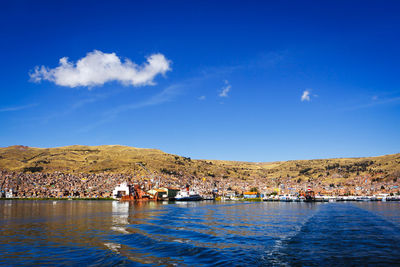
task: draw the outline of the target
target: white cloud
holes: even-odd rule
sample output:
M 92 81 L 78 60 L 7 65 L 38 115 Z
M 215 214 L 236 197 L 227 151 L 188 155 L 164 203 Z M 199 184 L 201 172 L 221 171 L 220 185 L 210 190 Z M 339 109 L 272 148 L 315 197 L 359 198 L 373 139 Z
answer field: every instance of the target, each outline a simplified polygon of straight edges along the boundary
M 69 87 L 85 86 L 89 87 L 102 85 L 107 82 L 116 81 L 120 82 L 125 85 L 139 86 L 150 85 L 154 85 L 154 78 L 159 74 L 164 74 L 170 70 L 170 61 L 166 59 L 164 55 L 158 53 L 151 55 L 147 58 L 147 62 L 139 66 L 127 58 L 122 62 L 120 58 L 114 53 L 104 53 L 98 50 L 94 50 L 76 62 L 69 62 L 67 57 L 61 58 L 58 67 L 52 69 L 45 66 L 36 66 L 34 70 L 30 75 L 31 81 L 38 82 L 45 80 L 51 81 L 58 85 Z
M 309 101 L 311 100 L 310 96 L 310 92 L 309 90 L 305 90 L 302 95 L 301 98 L 302 103 L 304 101 Z
M 206 98 L 207 97 L 203 95 L 198 98 L 200 100 L 205 100 Z
M 225 80 L 225 84 L 222 88 L 220 93 L 219 94 L 220 97 L 228 97 L 228 93 L 230 92 L 231 86 L 227 80 Z

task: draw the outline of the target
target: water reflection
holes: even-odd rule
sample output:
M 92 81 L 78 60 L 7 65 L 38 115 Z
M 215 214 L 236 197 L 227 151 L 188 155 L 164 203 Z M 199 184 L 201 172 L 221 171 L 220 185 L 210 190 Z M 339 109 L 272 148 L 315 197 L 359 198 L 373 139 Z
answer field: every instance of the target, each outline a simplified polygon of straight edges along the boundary
M 112 202 L 112 217 L 113 225 L 111 228 L 111 230 L 117 231 L 124 234 L 128 234 L 129 232 L 127 231 L 125 226 L 129 224 L 128 220 L 129 214 L 129 203 L 127 202 L 118 202 L 114 201 L 116 202 Z

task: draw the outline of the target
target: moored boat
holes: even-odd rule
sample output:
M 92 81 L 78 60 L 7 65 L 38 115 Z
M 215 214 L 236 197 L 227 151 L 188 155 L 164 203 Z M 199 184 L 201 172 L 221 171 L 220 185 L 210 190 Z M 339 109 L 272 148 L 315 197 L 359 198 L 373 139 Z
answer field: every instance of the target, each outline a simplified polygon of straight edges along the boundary
M 204 198 L 197 193 L 193 191 L 189 190 L 189 187 L 188 184 L 184 190 L 180 190 L 177 195 L 176 195 L 174 200 L 177 201 L 200 201 Z
M 203 197 L 202 197 L 198 194 L 192 191 L 179 191 L 175 198 L 175 201 L 199 201 L 203 200 Z
M 370 201 L 370 198 L 367 196 L 358 196 L 357 198 L 356 196 L 356 201 Z

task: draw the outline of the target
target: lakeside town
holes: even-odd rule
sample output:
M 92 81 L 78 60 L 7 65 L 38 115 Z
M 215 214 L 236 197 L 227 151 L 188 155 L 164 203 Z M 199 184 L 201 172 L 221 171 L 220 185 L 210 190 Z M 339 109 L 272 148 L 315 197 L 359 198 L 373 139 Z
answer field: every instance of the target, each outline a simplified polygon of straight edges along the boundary
M 308 195 L 317 200 L 351 200 L 355 199 L 386 200 L 398 200 L 400 193 L 400 154 L 396 154 L 365 158 L 352 158 L 297 160 L 264 163 L 210 160 L 202 160 L 170 154 L 154 149 L 145 149 L 114 145 L 112 146 L 74 146 L 55 148 L 33 148 L 25 146 L 13 146 L 0 149 L 0 198 L 33 199 L 55 198 L 62 199 L 122 199 L 131 195 L 135 199 L 176 199 L 177 195 L 186 191 L 198 195 L 197 199 L 217 199 L 225 200 L 256 199 L 288 201 L 300 201 Z
M 160 199 L 173 199 L 176 194 L 189 188 L 204 199 L 238 200 L 243 199 L 261 199 L 273 201 L 301 201 L 307 192 L 312 191 L 316 201 L 345 200 L 400 200 L 400 178 L 383 179 L 366 175 L 361 175 L 354 178 L 347 178 L 345 182 L 331 183 L 310 179 L 306 180 L 298 179 L 292 179 L 292 177 L 241 180 L 233 177 L 211 177 L 181 176 L 153 173 L 144 176 L 140 173 L 128 174 L 102 173 L 94 174 L 80 173 L 70 174 L 56 171 L 52 173 L 34 172 L 16 172 L 5 170 L 0 170 L 0 198 L 37 199 L 51 198 L 70 199 L 118 199 L 129 194 L 127 185 L 136 185 L 148 198 L 152 199 L 156 193 Z

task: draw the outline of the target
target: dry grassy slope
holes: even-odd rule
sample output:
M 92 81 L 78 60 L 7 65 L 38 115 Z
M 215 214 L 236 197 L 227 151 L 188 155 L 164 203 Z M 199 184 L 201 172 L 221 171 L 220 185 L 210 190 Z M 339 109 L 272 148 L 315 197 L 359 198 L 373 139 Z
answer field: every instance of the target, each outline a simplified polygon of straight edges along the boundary
M 272 177 L 288 177 L 306 179 L 313 178 L 328 181 L 337 181 L 363 174 L 390 177 L 400 173 L 400 154 L 396 154 L 377 157 L 363 158 L 326 159 L 316 160 L 298 160 L 282 162 L 260 163 L 213 160 L 196 160 L 166 153 L 155 149 L 145 149 L 114 145 L 116 146 L 73 146 L 54 148 L 34 148 L 22 146 L 13 146 L 0 149 L 0 169 L 6 169 L 16 171 L 40 170 L 44 172 L 51 172 L 55 171 L 97 173 L 103 172 L 116 173 L 128 173 L 139 172 L 144 175 L 148 174 L 141 164 L 151 171 L 162 173 L 194 175 L 200 177 L 232 177 L 249 180 L 257 178 Z

